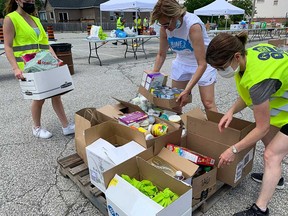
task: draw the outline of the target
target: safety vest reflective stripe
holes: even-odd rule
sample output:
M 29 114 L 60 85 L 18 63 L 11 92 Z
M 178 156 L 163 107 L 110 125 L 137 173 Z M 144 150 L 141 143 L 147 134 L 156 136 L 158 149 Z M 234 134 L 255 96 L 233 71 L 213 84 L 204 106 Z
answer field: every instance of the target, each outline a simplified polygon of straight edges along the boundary
M 18 62 L 23 62 L 25 61 L 21 58 L 23 57 L 15 57 L 17 63 Z
M 281 107 L 275 108 L 274 108 L 270 110 L 270 114 L 271 116 L 275 116 L 279 114 L 280 112 L 285 111 L 283 112 L 288 112 L 288 104 Z
M 28 50 L 37 49 L 49 49 L 49 45 L 37 44 L 28 44 L 30 45 L 17 46 L 13 47 L 13 51 L 15 52 Z

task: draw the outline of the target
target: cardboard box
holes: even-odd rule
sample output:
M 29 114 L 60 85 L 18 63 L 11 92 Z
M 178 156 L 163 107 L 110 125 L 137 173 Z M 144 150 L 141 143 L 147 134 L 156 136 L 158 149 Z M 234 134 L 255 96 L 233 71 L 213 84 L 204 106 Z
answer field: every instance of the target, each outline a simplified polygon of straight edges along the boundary
M 129 113 L 137 111 L 141 111 L 143 112 L 139 106 L 114 98 L 114 99 L 118 101 L 119 103 L 112 105 L 107 105 L 103 107 L 96 109 L 100 112 L 104 115 L 112 120 L 116 120 L 125 113 Z M 160 143 L 160 142 L 165 143 L 163 144 L 169 143 L 170 140 L 174 140 L 178 142 L 181 139 L 182 129 L 179 124 L 168 121 L 165 120 L 157 117 L 155 117 L 157 123 L 163 122 L 167 124 L 168 126 L 168 132 L 167 134 L 163 136 L 155 137 L 156 138 L 150 140 L 146 140 L 147 146 L 148 147 L 149 147 L 153 146 L 156 141 Z M 142 134 L 143 138 L 146 135 Z
M 216 185 L 217 167 L 213 166 L 213 169 L 208 172 L 196 177 L 193 177 L 199 166 L 193 163 L 173 152 L 163 147 L 166 146 L 161 143 L 155 143 L 153 155 L 157 155 L 162 159 L 166 161 L 174 167 L 179 170 L 181 170 L 185 178 L 184 182 L 192 186 L 193 190 L 192 207 L 204 199 L 208 198 L 216 192 Z M 175 142 L 177 145 L 180 142 Z M 147 160 L 147 153 L 145 156 Z
M 96 108 L 88 107 L 89 108 L 84 108 L 76 112 L 74 116 L 75 126 L 75 145 L 77 154 L 78 154 L 83 161 L 87 164 L 86 149 L 85 149 L 88 144 L 87 143 L 86 144 L 84 131 L 87 129 L 106 121 L 111 121 L 111 119 L 96 110 Z
M 72 78 L 67 65 L 65 65 L 60 67 L 49 70 L 39 72 L 31 73 L 24 73 L 23 75 L 26 80 L 24 81 L 20 81 L 21 92 L 25 100 L 26 99 L 40 100 L 52 97 L 57 95 L 64 94 L 74 89 L 74 86 Z
M 138 92 L 146 98 L 147 98 L 147 100 L 156 106 L 166 109 L 172 109 L 180 106 L 180 102 L 176 102 L 176 98 L 170 99 L 164 99 L 155 97 L 146 89 L 142 86 L 140 84 L 138 91 Z M 188 103 L 192 102 L 192 97 L 190 94 L 189 98 Z
M 235 118 L 231 122 L 228 128 L 227 128 L 221 133 L 219 132 L 218 123 L 223 116 L 223 114 L 207 111 L 207 116 L 199 109 L 195 109 L 187 113 L 187 128 L 186 147 L 201 154 L 206 155 L 215 159 L 215 164 L 218 165 L 220 154 L 243 138 L 255 127 L 255 123 Z M 228 166 L 225 166 L 217 170 L 217 179 L 233 187 L 239 184 L 242 179 L 252 170 L 253 161 L 256 143 L 251 147 L 244 150 L 237 154 L 234 161 Z
M 136 155 L 145 150 L 145 148 L 133 141 L 131 141 L 121 146 L 116 147 L 105 140 L 104 141 L 101 137 L 90 145 L 86 147 L 87 158 L 90 178 L 91 183 L 103 192 L 105 193 L 106 188 L 105 187 L 104 180 L 102 174 L 105 171 L 119 164 Z
M 192 197 L 192 187 L 167 175 L 158 169 L 154 167 L 140 157 L 136 157 L 126 161 L 123 163 L 109 170 L 104 173 L 104 178 L 108 187 L 105 194 L 107 202 L 107 207 L 109 215 L 129 216 L 133 215 L 142 216 L 164 216 L 187 215 L 191 213 Z M 160 205 L 142 193 L 136 188 L 120 177 L 121 174 L 125 174 L 131 177 L 140 180 L 144 179 L 149 180 L 160 190 L 168 188 L 179 196 L 179 198 L 165 208 Z

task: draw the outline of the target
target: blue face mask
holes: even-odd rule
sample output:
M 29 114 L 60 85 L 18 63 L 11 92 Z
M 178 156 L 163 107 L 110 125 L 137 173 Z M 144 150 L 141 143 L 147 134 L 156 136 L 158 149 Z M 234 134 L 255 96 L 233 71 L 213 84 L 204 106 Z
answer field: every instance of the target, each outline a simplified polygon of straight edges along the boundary
M 178 18 L 175 25 L 176 30 L 177 29 L 179 29 L 182 23 L 181 22 Z

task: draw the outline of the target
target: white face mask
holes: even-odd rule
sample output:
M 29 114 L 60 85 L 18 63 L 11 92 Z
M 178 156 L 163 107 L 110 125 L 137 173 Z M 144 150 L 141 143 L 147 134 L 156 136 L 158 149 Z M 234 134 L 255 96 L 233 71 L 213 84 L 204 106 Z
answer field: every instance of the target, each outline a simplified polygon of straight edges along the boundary
M 216 71 L 220 74 L 219 75 L 225 78 L 230 78 L 234 76 L 234 75 L 240 71 L 240 65 L 238 65 L 238 66 L 235 71 L 231 66 L 228 67 L 224 70 L 218 70 Z

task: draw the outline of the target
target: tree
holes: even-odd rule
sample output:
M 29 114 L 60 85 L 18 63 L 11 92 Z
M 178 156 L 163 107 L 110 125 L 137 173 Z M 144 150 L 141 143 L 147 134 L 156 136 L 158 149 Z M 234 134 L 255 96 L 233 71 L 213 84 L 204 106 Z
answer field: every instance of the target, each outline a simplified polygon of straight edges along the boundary
M 232 4 L 237 7 L 241 8 L 245 10 L 245 15 L 250 16 L 248 17 L 252 17 L 253 5 L 253 1 L 249 0 L 232 0 Z M 234 21 L 241 21 L 243 19 L 243 15 L 235 15 L 231 17 L 231 20 Z

